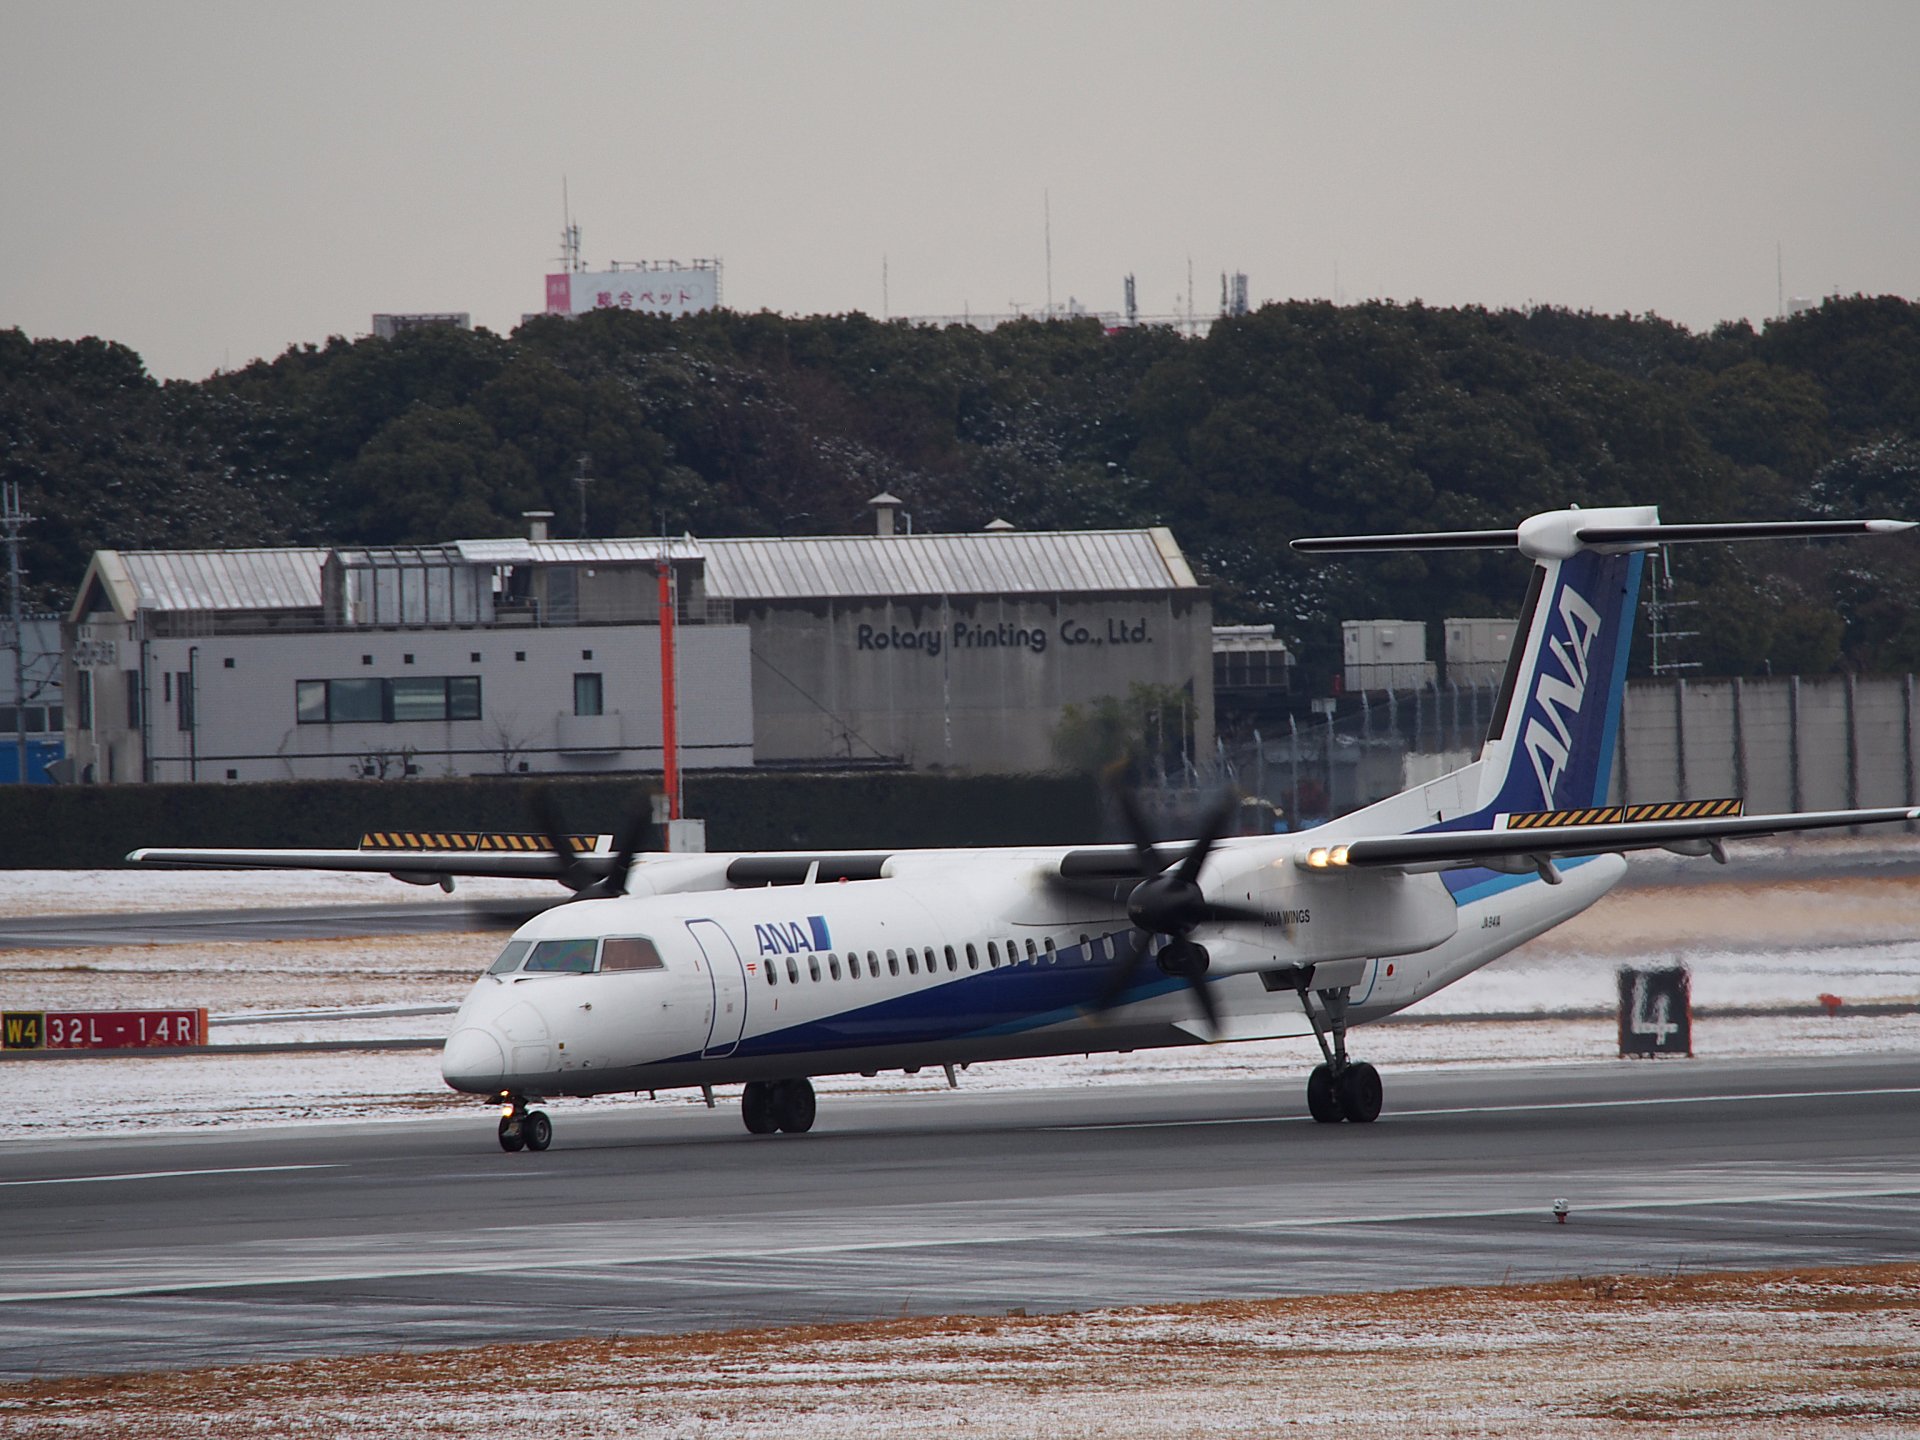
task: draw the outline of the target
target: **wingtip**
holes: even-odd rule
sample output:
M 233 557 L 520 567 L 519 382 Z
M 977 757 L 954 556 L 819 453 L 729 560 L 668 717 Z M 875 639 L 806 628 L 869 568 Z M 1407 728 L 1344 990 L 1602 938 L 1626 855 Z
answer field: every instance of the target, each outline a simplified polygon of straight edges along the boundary
M 1915 528 L 1920 522 L 1906 520 L 1884 519 L 1871 519 L 1866 522 L 1867 532 L 1879 534 L 1904 532 Z

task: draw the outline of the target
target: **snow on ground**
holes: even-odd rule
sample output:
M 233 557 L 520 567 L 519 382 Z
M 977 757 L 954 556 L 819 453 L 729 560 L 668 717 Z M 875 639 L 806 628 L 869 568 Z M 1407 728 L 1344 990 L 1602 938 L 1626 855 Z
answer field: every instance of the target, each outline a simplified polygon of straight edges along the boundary
M 1391 1068 L 1610 1060 L 1615 1052 L 1614 1007 L 1617 966 L 1686 962 L 1694 972 L 1696 1052 L 1706 1058 L 1875 1052 L 1920 1054 L 1920 1016 L 1810 1015 L 1802 1012 L 1826 992 L 1849 1002 L 1920 1002 L 1920 880 L 1889 873 L 1888 856 L 1910 856 L 1912 843 L 1839 841 L 1820 851 L 1822 877 L 1787 885 L 1794 848 L 1780 845 L 1766 878 L 1750 882 L 1696 867 L 1711 883 L 1635 885 L 1615 892 L 1582 916 L 1409 1010 L 1406 1021 L 1361 1031 L 1356 1050 Z M 0 1006 L 9 1009 L 209 1007 L 216 1044 L 443 1037 L 454 1005 L 502 944 L 500 935 L 435 935 L 0 951 Z M 433 1049 L 287 1055 L 8 1061 L 7 1089 L 27 1095 L 10 1109 L 9 1139 L 361 1117 L 404 1118 L 473 1104 L 444 1090 Z M 1192 1078 L 1272 1080 L 1291 1100 L 1316 1055 L 1310 1041 L 1250 1043 L 976 1066 L 962 1078 L 965 1089 L 1108 1086 Z M 177 872 L 164 876 L 166 906 L 193 909 L 255 904 L 382 902 L 441 894 L 371 876 Z M 0 872 L 0 910 L 62 913 L 115 905 L 154 909 L 146 872 Z M 825 1080 L 823 1093 L 944 1090 L 936 1069 L 920 1075 Z M 233 1022 L 294 1011 L 373 1010 L 372 1016 Z M 1518 1012 L 1540 1015 L 1526 1024 L 1488 1023 L 1453 1017 Z M 1712 1016 L 1713 1006 L 1780 1007 L 1778 1015 Z M 486 893 L 549 893 L 539 882 L 496 882 Z M 647 1105 L 627 1098 L 565 1104 Z M 1831 874 L 1836 854 L 1857 873 Z M 676 1093 L 654 1104 L 701 1103 Z
M 0 1431 L 22 1440 L 92 1433 L 182 1436 L 482 1434 L 502 1440 L 618 1435 L 644 1440 L 898 1440 L 1183 1437 L 1425 1437 L 1669 1435 L 1774 1440 L 1774 1436 L 1899 1437 L 1920 1431 L 1920 1266 L 1796 1273 L 1594 1278 L 1535 1285 L 1173 1306 L 1043 1317 L 964 1317 L 667 1337 L 615 1337 L 515 1346 L 508 1364 L 497 1348 L 0 1386 Z

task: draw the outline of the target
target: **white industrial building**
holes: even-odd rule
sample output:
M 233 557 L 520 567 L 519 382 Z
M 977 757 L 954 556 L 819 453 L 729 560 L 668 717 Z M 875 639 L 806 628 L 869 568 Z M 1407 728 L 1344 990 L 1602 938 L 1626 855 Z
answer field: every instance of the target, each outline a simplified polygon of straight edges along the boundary
M 96 553 L 66 623 L 70 777 L 83 783 L 644 771 L 662 768 L 658 565 L 669 552 L 676 590 L 678 733 L 683 767 L 879 764 L 983 772 L 1045 770 L 1063 708 L 1147 685 L 1182 688 L 1194 698 L 1196 754 L 1211 752 L 1212 710 L 1211 604 L 1167 530 L 894 535 L 891 497 L 880 497 L 881 534 L 801 539 L 551 541 L 539 517 L 530 538 L 454 541 L 432 546 Z

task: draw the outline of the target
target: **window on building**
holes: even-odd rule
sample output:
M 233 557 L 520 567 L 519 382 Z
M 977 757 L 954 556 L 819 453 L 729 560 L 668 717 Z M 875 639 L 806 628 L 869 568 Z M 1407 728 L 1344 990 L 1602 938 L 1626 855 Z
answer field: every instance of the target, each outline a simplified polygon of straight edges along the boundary
M 296 681 L 296 718 L 300 724 L 385 723 L 474 720 L 481 718 L 480 678 L 476 676 L 387 678 L 367 678 Z
M 192 731 L 195 726 L 193 680 L 191 672 L 177 672 L 175 678 L 175 703 L 177 728 L 181 731 Z
M 93 727 L 93 681 L 92 672 L 80 669 L 76 674 L 76 729 L 80 731 L 90 731 Z
M 126 695 L 126 726 L 131 730 L 140 728 L 141 722 L 141 689 L 139 672 L 127 672 L 124 676 Z
M 574 692 L 574 715 L 579 716 L 598 716 L 603 714 L 603 692 L 602 675 L 598 673 L 576 673 L 573 678 Z
M 13 734 L 18 733 L 19 719 L 17 707 L 10 705 L 0 706 L 0 733 L 7 734 Z

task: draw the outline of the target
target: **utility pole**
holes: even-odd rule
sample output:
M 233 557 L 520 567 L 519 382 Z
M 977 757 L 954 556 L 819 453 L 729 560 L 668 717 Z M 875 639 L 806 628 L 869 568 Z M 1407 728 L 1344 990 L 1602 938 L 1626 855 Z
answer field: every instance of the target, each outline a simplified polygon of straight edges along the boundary
M 19 482 L 0 483 L 0 527 L 4 527 L 9 569 L 9 620 L 13 653 L 15 736 L 18 784 L 27 784 L 27 745 L 24 715 L 26 696 L 24 647 L 25 643 L 20 556 L 21 530 L 35 518 L 25 514 L 21 505 Z

